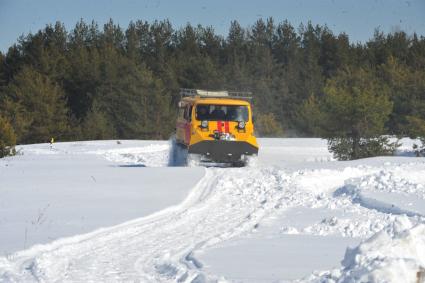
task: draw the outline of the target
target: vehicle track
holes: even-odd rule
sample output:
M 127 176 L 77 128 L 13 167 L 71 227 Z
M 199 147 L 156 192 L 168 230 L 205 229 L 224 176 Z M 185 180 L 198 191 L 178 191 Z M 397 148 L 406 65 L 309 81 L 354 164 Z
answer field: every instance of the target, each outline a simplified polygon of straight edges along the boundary
M 37 246 L 17 254 L 15 258 L 8 264 L 8 270 L 0 272 L 2 280 L 33 281 L 59 282 L 66 281 L 133 281 L 137 282 L 170 281 L 191 281 L 198 276 L 203 276 L 198 272 L 199 264 L 189 255 L 193 249 L 219 242 L 251 229 L 279 202 L 279 193 L 285 185 L 285 180 L 276 169 L 227 169 L 211 168 L 206 170 L 206 174 L 182 204 L 152 216 L 89 234 L 58 241 L 49 245 Z

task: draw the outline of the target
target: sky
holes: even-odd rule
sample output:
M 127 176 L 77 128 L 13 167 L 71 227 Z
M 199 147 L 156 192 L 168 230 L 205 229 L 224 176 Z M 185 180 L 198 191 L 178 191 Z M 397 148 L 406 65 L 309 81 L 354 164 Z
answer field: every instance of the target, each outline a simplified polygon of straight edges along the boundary
M 260 18 L 273 17 L 276 23 L 287 19 L 294 26 L 310 21 L 314 24 L 326 25 L 335 33 L 346 32 L 352 42 L 365 42 L 373 36 L 375 28 L 379 28 L 386 33 L 402 29 L 410 34 L 414 32 L 425 37 L 425 0 L 292 0 L 263 0 L 259 1 L 243 0 L 173 0 L 64 0 L 0 0 L 0 51 L 4 53 L 11 46 L 16 43 L 19 36 L 37 32 L 48 24 L 58 21 L 62 22 L 69 31 L 81 19 L 87 22 L 94 20 L 101 25 L 107 22 L 111 18 L 122 27 L 126 28 L 131 20 L 135 21 L 139 19 L 148 21 L 169 19 L 175 29 L 181 27 L 188 23 L 212 26 L 217 33 L 226 36 L 231 20 L 236 20 L 244 27 L 248 27 Z

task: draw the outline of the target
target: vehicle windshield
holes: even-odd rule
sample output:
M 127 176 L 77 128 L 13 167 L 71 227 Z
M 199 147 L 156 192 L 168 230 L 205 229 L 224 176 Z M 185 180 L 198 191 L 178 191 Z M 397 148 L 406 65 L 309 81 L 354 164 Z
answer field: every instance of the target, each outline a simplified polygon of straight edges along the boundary
M 196 107 L 196 120 L 220 121 L 248 121 L 248 107 L 239 105 L 219 105 L 201 104 Z

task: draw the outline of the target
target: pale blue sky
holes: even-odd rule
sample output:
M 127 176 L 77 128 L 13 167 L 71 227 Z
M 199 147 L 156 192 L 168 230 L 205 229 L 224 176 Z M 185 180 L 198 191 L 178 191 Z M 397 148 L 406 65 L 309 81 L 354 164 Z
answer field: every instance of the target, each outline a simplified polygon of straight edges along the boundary
M 246 27 L 252 24 L 259 18 L 266 18 L 271 16 L 278 22 L 288 19 L 294 26 L 298 26 L 301 22 L 305 23 L 310 20 L 315 24 L 327 24 L 336 34 L 343 31 L 348 34 L 352 42 L 368 40 L 373 34 L 374 29 L 378 27 L 385 32 L 401 29 L 409 33 L 416 32 L 420 35 L 425 35 L 425 0 L 328 0 L 303 0 L 293 1 L 263 0 L 259 1 L 219 0 L 210 1 L 202 0 L 183 0 L 179 1 L 163 0 L 104 0 L 0 0 L 0 51 L 4 52 L 14 43 L 20 35 L 38 31 L 47 24 L 59 21 L 63 22 L 68 30 L 74 27 L 76 22 L 81 18 L 88 22 L 93 19 L 101 25 L 111 18 L 122 27 L 126 28 L 131 20 L 143 19 L 148 21 L 169 19 L 175 28 L 181 27 L 188 22 L 193 24 L 212 25 L 219 34 L 226 35 L 231 20 L 238 20 L 242 26 Z

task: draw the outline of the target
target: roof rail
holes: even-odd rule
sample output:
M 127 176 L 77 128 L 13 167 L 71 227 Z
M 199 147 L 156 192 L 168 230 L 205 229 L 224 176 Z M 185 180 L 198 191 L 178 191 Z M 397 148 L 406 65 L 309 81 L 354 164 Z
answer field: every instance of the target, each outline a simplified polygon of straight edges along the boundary
M 180 94 L 182 97 L 189 96 L 209 97 L 212 98 L 234 98 L 250 100 L 252 99 L 252 93 L 250 92 L 234 91 L 225 91 L 227 90 L 219 91 L 213 91 L 207 90 L 193 89 L 181 88 L 180 90 Z

